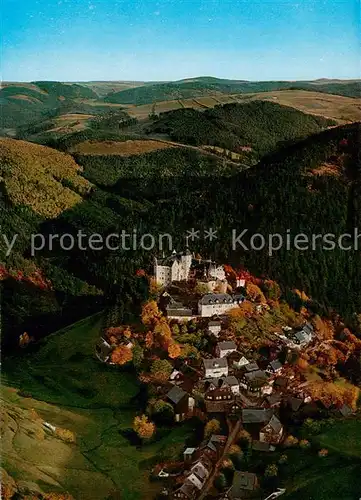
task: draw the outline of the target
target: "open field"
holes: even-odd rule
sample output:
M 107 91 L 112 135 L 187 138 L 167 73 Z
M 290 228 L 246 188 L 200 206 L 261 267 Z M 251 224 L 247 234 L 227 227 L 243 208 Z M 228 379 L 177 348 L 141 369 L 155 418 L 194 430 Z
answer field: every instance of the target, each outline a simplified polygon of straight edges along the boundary
M 109 141 L 86 141 L 78 144 L 73 148 L 71 152 L 89 155 L 113 155 L 128 156 L 148 153 L 156 150 L 174 147 L 172 144 L 168 144 L 164 142 L 152 140 L 128 140 L 123 142 Z
M 205 109 L 209 107 L 213 107 L 219 104 L 225 104 L 231 102 L 246 102 L 252 100 L 268 100 L 276 102 L 283 105 L 292 107 L 306 113 L 318 115 L 337 120 L 340 124 L 350 122 L 361 120 L 361 99 L 352 98 L 341 96 L 309 91 L 297 90 L 285 90 L 281 91 L 264 92 L 249 94 L 231 94 L 233 95 L 216 94 L 205 97 L 200 97 L 189 99 L 172 100 L 137 106 L 129 106 L 125 105 L 129 114 L 139 119 L 147 118 L 154 108 L 156 114 L 176 109 L 186 108 Z
M 294 450 L 285 450 L 289 460 L 287 467 L 285 487 L 287 491 L 283 498 L 287 500 L 302 500 L 306 499 L 315 500 L 354 500 L 359 498 L 361 494 L 360 469 L 361 463 L 361 420 L 358 418 L 350 420 L 339 420 L 323 434 L 312 439 L 313 447 L 308 451 Z M 329 449 L 329 455 L 323 458 L 318 456 L 317 449 L 325 448 Z
M 338 120 L 341 124 L 351 121 L 357 121 L 361 120 L 361 99 L 352 98 L 341 96 L 315 92 L 296 90 L 286 90 L 284 91 L 278 91 L 255 94 L 251 99 L 270 100 L 276 101 L 280 104 L 293 107 L 307 113 L 319 115 Z
M 144 85 L 144 82 L 130 82 L 124 81 L 104 82 L 98 81 L 100 82 L 76 82 L 81 85 L 89 88 L 95 92 L 101 97 L 102 97 L 112 92 L 117 92 L 133 88 L 139 87 Z
M 160 485 L 149 481 L 149 473 L 153 465 L 164 458 L 176 456 L 183 450 L 187 437 L 193 434 L 191 423 L 170 430 L 162 429 L 154 442 L 137 448 L 128 438 L 134 417 L 141 406 L 136 398 L 139 390 L 134 374 L 101 364 L 94 355 L 94 345 L 100 335 L 101 319 L 99 315 L 82 321 L 47 338 L 30 353 L 4 361 L 2 397 L 5 409 L 6 427 L 3 445 L 3 467 L 17 481 L 22 481 L 31 489 L 40 489 L 45 492 L 70 492 L 76 499 L 93 500 L 105 500 L 116 491 L 126 500 L 144 500 L 153 497 Z M 43 420 L 74 433 L 76 440 L 75 444 L 67 443 L 43 429 Z M 18 394 L 14 387 L 23 391 L 24 398 Z

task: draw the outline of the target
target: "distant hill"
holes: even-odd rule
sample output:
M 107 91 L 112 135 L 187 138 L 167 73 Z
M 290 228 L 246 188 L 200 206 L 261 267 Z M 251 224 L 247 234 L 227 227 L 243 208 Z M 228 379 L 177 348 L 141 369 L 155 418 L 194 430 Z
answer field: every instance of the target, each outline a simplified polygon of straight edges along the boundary
M 195 145 L 213 145 L 222 147 L 235 152 L 241 152 L 244 147 L 252 148 L 257 158 L 281 146 L 286 142 L 302 138 L 317 132 L 329 126 L 335 125 L 334 121 L 306 114 L 291 108 L 283 106 L 273 102 L 261 101 L 253 101 L 242 104 L 232 104 L 218 105 L 211 109 L 207 109 L 203 112 L 192 109 L 180 109 L 163 113 L 146 129 L 149 134 L 165 134 L 175 141 Z
M 122 104 L 137 104 L 135 105 L 147 104 L 159 101 L 197 97 L 218 93 L 223 94 L 240 94 L 258 92 L 267 92 L 271 91 L 296 89 L 301 90 L 315 90 L 316 85 L 311 82 L 289 82 L 281 81 L 251 82 L 239 80 L 226 80 L 216 79 L 209 77 L 181 80 L 177 82 L 160 83 L 148 85 L 109 94 L 104 98 L 106 102 Z M 341 95 L 349 97 L 361 97 L 361 82 L 355 81 L 344 83 L 325 83 L 317 82 L 317 91 L 327 93 Z
M 98 96 L 94 91 L 86 87 L 75 84 L 63 84 L 59 82 L 34 82 L 30 84 L 7 84 L 3 85 L 0 91 L 0 105 L 1 109 L 0 122 L 0 129 L 15 129 L 21 125 L 28 124 L 53 116 L 58 108 L 66 103 L 75 99 L 96 99 Z

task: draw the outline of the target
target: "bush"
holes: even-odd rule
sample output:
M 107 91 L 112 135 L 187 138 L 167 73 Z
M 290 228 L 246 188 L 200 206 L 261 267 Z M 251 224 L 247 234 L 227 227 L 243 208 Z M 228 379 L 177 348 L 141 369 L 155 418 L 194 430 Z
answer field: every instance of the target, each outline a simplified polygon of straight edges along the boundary
M 327 456 L 329 452 L 328 453 L 328 449 L 322 448 L 324 449 L 319 450 L 318 455 L 320 457 L 325 457 Z

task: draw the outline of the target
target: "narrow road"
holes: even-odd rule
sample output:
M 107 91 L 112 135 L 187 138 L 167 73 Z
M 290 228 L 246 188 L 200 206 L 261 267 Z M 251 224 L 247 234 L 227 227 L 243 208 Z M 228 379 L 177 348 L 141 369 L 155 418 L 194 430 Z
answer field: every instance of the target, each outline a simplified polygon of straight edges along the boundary
M 215 477 L 217 476 L 221 465 L 223 461 L 235 439 L 242 427 L 242 423 L 241 420 L 238 420 L 233 429 L 228 436 L 227 441 L 222 454 L 218 461 L 215 465 L 213 471 L 207 480 L 198 499 L 199 500 L 203 500 L 207 496 L 210 489 L 212 488 Z M 230 428 L 230 422 L 228 421 L 229 430 Z
M 173 141 L 160 138 L 155 135 L 150 134 L 148 137 L 149 139 L 178 147 L 196 150 L 204 155 L 213 157 L 221 161 L 224 160 L 226 164 L 234 166 L 240 168 L 244 169 L 248 169 L 252 166 L 241 163 L 238 163 L 223 157 L 203 148 L 200 146 L 196 146 L 180 143 Z

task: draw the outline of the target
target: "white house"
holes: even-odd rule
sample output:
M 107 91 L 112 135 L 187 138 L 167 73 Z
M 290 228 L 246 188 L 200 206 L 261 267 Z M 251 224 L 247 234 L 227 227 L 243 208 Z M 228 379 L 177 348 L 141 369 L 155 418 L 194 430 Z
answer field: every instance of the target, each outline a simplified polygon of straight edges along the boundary
M 232 296 L 228 294 L 214 293 L 210 293 L 204 295 L 198 302 L 198 311 L 200 316 L 205 317 L 211 317 L 215 315 L 221 315 L 234 308 L 244 301 L 244 297 L 240 295 L 236 296 Z
M 233 361 L 233 367 L 239 369 L 247 365 L 250 365 L 250 361 L 244 356 L 243 356 L 237 361 Z
M 226 358 L 213 358 L 211 359 L 203 359 L 203 361 L 205 372 L 205 378 L 213 378 L 228 377 L 228 363 Z
M 216 353 L 217 357 L 221 358 L 225 357 L 229 354 L 236 351 L 237 347 L 234 341 L 224 341 L 222 342 L 218 342 L 216 348 Z
M 221 330 L 221 321 L 217 320 L 213 321 L 209 321 L 208 326 L 208 331 L 214 335 L 214 336 L 218 337 L 219 334 Z

